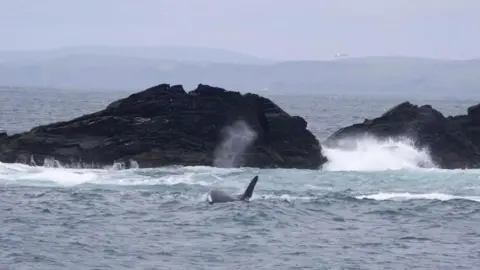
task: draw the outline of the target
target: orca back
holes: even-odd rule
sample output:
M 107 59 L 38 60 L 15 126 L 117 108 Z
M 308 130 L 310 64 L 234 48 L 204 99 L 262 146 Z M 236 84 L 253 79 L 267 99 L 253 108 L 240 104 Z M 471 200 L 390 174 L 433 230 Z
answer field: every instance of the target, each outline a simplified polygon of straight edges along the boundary
M 207 196 L 207 199 L 210 204 L 221 202 L 226 202 L 237 201 L 238 199 L 220 190 L 211 190 Z
M 207 197 L 207 201 L 211 204 L 216 203 L 226 202 L 239 201 L 249 201 L 252 196 L 255 187 L 258 180 L 258 176 L 255 176 L 251 181 L 246 189 L 243 194 L 234 196 L 227 193 L 221 190 L 212 190 L 208 193 Z

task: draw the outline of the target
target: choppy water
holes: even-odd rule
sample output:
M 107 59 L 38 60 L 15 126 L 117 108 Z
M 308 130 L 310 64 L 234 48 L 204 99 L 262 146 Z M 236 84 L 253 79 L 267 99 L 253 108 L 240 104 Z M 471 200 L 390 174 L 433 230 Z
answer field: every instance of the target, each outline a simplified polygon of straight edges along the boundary
M 477 269 L 480 262 L 480 170 L 459 170 L 419 169 L 418 163 L 429 164 L 428 152 L 412 148 L 408 142 L 380 142 L 364 139 L 355 150 L 324 149 L 330 160 L 324 171 L 306 170 L 264 170 L 248 168 L 226 169 L 203 167 L 178 167 L 122 170 L 115 166 L 102 170 L 32 167 L 16 164 L 0 164 L 0 216 L 3 223 L 0 227 L 0 266 L 9 269 Z M 10 132 L 18 132 L 39 124 L 66 119 L 99 109 L 127 93 L 71 93 L 34 90 L 25 91 L 0 90 L 0 127 Z M 301 97 L 271 96 L 288 112 L 304 116 L 320 140 L 341 126 L 375 116 L 406 98 L 338 97 L 329 96 Z M 210 188 L 222 188 L 233 193 L 241 193 L 254 175 L 259 175 L 260 179 L 251 202 L 208 205 L 204 200 Z M 437 107 L 447 114 L 465 112 L 471 101 L 446 99 L 419 101 Z

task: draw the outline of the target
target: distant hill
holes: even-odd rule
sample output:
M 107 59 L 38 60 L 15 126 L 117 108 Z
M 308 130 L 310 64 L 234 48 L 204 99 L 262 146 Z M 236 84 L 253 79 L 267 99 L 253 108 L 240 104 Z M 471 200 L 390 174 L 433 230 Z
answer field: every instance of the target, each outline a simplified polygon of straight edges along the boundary
M 0 51 L 0 63 L 5 62 L 21 62 L 25 63 L 43 61 L 75 55 L 91 55 L 104 56 L 127 57 L 133 57 L 155 59 L 194 62 L 222 62 L 226 63 L 259 64 L 272 63 L 272 60 L 264 59 L 237 52 L 213 48 L 181 46 L 153 46 L 147 47 L 143 46 L 78 46 L 76 47 L 66 47 L 57 49 L 28 51 Z
M 110 89 L 133 90 L 140 89 L 162 82 L 184 85 L 190 89 L 200 83 L 216 85 L 226 88 L 242 91 L 256 91 L 264 88 L 276 93 L 310 93 L 369 94 L 455 95 L 480 95 L 480 60 L 455 61 L 406 57 L 383 57 L 345 58 L 329 61 L 300 61 L 276 62 L 236 53 L 209 49 L 161 48 L 151 52 L 145 49 L 131 50 L 119 48 L 104 50 L 93 46 L 76 50 L 44 52 L 31 52 L 23 54 L 0 52 L 0 85 L 9 86 L 47 87 L 81 89 Z

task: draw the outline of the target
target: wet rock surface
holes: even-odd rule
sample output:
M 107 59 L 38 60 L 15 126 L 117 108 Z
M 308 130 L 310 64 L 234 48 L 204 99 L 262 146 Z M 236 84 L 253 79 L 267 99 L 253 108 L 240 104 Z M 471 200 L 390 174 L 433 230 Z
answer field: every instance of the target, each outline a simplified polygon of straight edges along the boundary
M 111 103 L 105 109 L 70 120 L 36 127 L 27 132 L 13 135 L 0 134 L 0 161 L 43 164 L 45 159 L 52 158 L 63 164 L 90 164 L 94 167 L 110 165 L 114 162 L 135 160 L 140 167 L 153 167 L 173 165 L 201 165 L 230 167 L 243 166 L 266 168 L 271 167 L 317 169 L 327 160 L 321 153 L 321 147 L 317 139 L 307 128 L 307 123 L 302 117 L 289 115 L 269 99 L 250 93 L 244 94 L 201 84 L 194 90 L 187 93 L 181 85 L 160 84 Z

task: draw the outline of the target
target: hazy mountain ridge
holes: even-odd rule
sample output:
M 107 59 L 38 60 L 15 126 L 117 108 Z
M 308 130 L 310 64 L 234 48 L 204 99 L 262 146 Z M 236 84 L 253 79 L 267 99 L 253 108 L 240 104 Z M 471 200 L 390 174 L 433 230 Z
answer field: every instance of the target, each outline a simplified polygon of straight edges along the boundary
M 444 60 L 408 57 L 386 57 L 342 58 L 332 61 L 299 61 L 275 62 L 254 57 L 219 50 L 217 55 L 213 49 L 207 49 L 205 55 L 200 48 L 194 49 L 196 53 L 179 55 L 182 48 L 178 49 L 176 54 L 167 55 L 162 59 L 162 53 L 150 54 L 137 48 L 129 55 L 128 50 L 124 48 L 107 52 L 90 48 L 44 54 L 35 52 L 19 55 L 0 52 L 0 85 L 13 86 L 45 87 L 87 89 L 123 89 L 127 90 L 140 89 L 162 82 L 193 87 L 200 83 L 217 85 L 222 87 L 244 91 L 253 91 L 268 88 L 275 92 L 316 93 L 371 93 L 394 94 L 401 93 L 444 94 L 480 94 L 480 60 Z M 162 52 L 175 50 L 169 47 Z M 193 52 L 190 47 L 183 52 Z
M 121 57 L 129 57 L 167 60 L 197 62 L 215 62 L 238 63 L 250 63 L 259 64 L 272 63 L 273 61 L 237 52 L 220 49 L 212 48 L 181 46 L 79 46 L 75 47 L 68 47 L 46 50 L 22 51 L 0 51 L 0 62 L 8 62 L 12 63 L 21 61 L 27 63 L 34 61 L 42 61 L 74 55 L 97 55 Z

